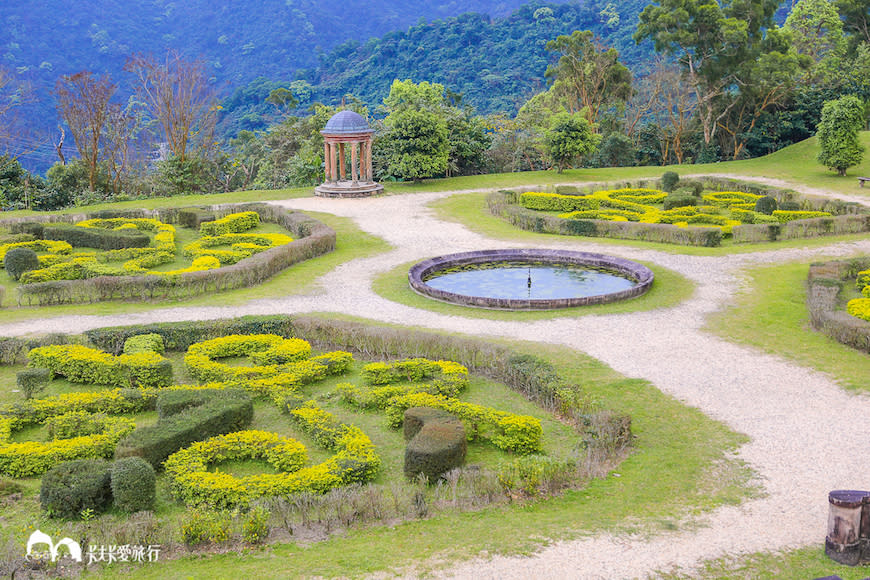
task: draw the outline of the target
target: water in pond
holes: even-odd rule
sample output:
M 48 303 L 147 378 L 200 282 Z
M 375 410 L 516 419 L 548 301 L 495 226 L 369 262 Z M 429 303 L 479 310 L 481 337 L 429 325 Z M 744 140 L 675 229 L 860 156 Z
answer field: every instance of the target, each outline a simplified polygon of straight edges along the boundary
M 583 297 L 618 292 L 635 286 L 635 282 L 619 275 L 582 266 L 543 264 L 539 262 L 501 262 L 467 265 L 435 272 L 425 280 L 426 284 L 434 288 L 462 295 L 510 299 L 555 299 Z

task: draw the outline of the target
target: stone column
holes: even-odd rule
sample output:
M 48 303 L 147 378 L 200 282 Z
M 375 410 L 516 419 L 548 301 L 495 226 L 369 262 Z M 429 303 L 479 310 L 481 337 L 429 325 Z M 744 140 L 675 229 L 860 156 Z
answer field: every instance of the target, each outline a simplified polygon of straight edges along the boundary
M 357 168 L 358 156 L 358 150 L 359 146 L 358 142 L 353 142 L 351 145 L 351 163 L 350 167 L 351 171 L 351 179 L 354 187 L 358 186 L 358 172 Z
M 324 180 L 326 182 L 331 182 L 330 176 L 329 153 L 329 144 L 324 139 L 324 157 L 323 155 L 325 177 Z
M 329 142 L 329 156 L 330 174 L 331 182 L 334 183 L 338 181 L 337 169 L 336 162 L 336 144 L 333 142 Z
M 369 137 L 366 142 L 367 156 L 367 180 L 374 183 L 373 172 L 373 141 L 372 137 Z
M 342 141 L 338 146 L 340 174 L 341 181 L 346 179 L 346 170 L 345 149 L 345 145 Z

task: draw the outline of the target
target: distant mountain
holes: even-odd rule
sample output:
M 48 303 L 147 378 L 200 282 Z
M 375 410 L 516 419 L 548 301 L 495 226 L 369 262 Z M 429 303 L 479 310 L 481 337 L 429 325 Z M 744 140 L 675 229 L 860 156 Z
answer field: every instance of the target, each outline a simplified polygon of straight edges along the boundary
M 631 38 L 637 23 L 637 16 L 648 0 L 633 0 L 610 5 L 615 17 L 610 20 L 601 12 L 607 3 L 591 0 L 584 3 L 557 4 L 534 2 L 523 6 L 507 17 L 492 19 L 485 15 L 471 14 L 425 23 L 369 41 L 362 46 L 346 43 L 320 59 L 322 63 L 311 78 L 317 96 L 326 101 L 334 101 L 349 92 L 372 104 L 378 104 L 385 97 L 394 78 L 438 82 L 459 93 L 480 112 L 514 112 L 532 93 L 546 87 L 544 72 L 556 57 L 545 49 L 546 43 L 558 36 L 585 29 L 594 31 L 605 45 L 617 47 L 623 61 L 636 65 L 650 57 L 652 46 L 647 42 L 638 47 Z
M 523 0 L 446 0 L 437 3 L 424 0 L 127 0 L 120 2 L 105 0 L 83 0 L 73 3 L 62 0 L 8 0 L 0 3 L 0 64 L 14 71 L 19 79 L 32 82 L 38 101 L 23 112 L 37 133 L 54 130 L 57 124 L 50 92 L 59 76 L 85 70 L 110 73 L 118 81 L 124 81 L 122 68 L 127 56 L 135 52 L 161 54 L 172 47 L 191 57 L 204 57 L 214 73 L 214 81 L 226 94 L 258 77 L 282 80 L 295 78 L 299 69 L 314 69 L 319 63 L 318 56 L 349 40 L 363 41 L 423 21 L 448 17 L 471 11 L 503 17 L 522 4 Z
M 320 66 L 303 77 L 312 85 L 310 95 L 303 95 L 300 111 L 314 101 L 335 105 L 348 93 L 358 97 L 374 112 L 387 94 L 393 79 L 437 82 L 462 95 L 463 102 L 470 104 L 480 113 L 502 112 L 511 115 L 534 93 L 546 88 L 545 70 L 557 58 L 545 48 L 547 42 L 560 35 L 586 29 L 594 30 L 604 45 L 617 47 L 623 61 L 636 68 L 652 54 L 651 42 L 636 45 L 631 37 L 636 27 L 638 15 L 646 5 L 647 0 L 631 0 L 618 4 L 597 0 L 588 0 L 583 3 L 560 4 L 534 1 L 501 18 L 473 13 L 421 23 L 365 42 L 349 41 L 319 56 Z M 224 113 L 219 128 L 224 136 L 233 136 L 240 130 L 263 129 L 276 119 L 274 107 L 264 102 L 276 80 L 260 78 L 237 90 L 223 102 Z

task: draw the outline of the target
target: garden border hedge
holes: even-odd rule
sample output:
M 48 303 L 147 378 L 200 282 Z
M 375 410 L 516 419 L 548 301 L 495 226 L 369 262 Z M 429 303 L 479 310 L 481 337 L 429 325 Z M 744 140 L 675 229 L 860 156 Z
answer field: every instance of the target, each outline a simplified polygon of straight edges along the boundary
M 279 206 L 262 203 L 215 204 L 207 208 L 218 217 L 242 211 L 257 211 L 262 221 L 277 224 L 292 232 L 295 238 L 293 242 L 258 253 L 233 265 L 211 270 L 184 273 L 173 276 L 104 276 L 82 280 L 52 281 L 17 287 L 17 304 L 32 306 L 74 303 L 89 303 L 114 299 L 147 300 L 177 298 L 252 286 L 263 282 L 293 264 L 334 251 L 336 240 L 336 232 L 319 221 L 302 213 Z M 180 212 L 190 208 L 161 208 L 153 210 L 102 211 L 89 214 L 72 214 L 11 218 L 0 221 L 0 226 L 8 227 L 26 222 L 54 223 L 75 223 L 86 219 L 119 217 L 132 218 L 149 217 L 168 223 L 177 223 Z
M 861 204 L 800 193 L 786 188 L 781 188 L 734 179 L 712 176 L 691 177 L 691 181 L 703 181 L 705 188 L 720 191 L 740 191 L 773 197 L 779 203 L 787 201 L 798 203 L 801 211 L 825 211 L 831 213 L 832 217 L 806 219 L 782 224 L 750 224 L 735 226 L 732 231 L 734 243 L 754 243 L 788 239 L 870 232 L 870 215 Z M 518 205 L 519 197 L 524 191 L 550 191 L 553 187 L 525 188 L 515 191 L 500 191 L 486 196 L 489 212 L 524 230 L 542 233 L 638 240 L 710 247 L 721 246 L 722 234 L 717 229 L 695 227 L 677 228 L 664 224 L 646 224 L 634 222 L 614 222 L 587 219 L 573 220 L 560 218 L 526 209 Z M 661 188 L 661 179 L 642 179 L 634 181 L 595 184 L 584 188 L 589 193 L 601 189 L 636 188 Z
M 840 296 L 845 282 L 854 277 L 860 271 L 870 268 L 870 256 L 854 259 L 811 264 L 808 273 L 806 302 L 811 326 L 816 330 L 823 333 L 841 343 L 861 351 L 870 353 L 870 322 L 851 316 L 846 312 Z

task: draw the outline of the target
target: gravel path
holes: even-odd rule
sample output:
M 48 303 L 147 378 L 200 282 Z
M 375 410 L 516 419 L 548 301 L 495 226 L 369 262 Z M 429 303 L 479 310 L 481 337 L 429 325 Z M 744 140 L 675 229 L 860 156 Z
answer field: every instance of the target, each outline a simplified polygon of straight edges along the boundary
M 448 576 L 483 578 L 634 578 L 677 566 L 692 568 L 701 560 L 726 555 L 823 543 L 827 514 L 827 491 L 837 488 L 867 488 L 865 458 L 870 432 L 870 397 L 847 394 L 825 375 L 769 355 L 716 338 L 701 331 L 706 316 L 727 305 L 744 282 L 741 272 L 750 266 L 794 260 L 811 260 L 820 254 L 845 256 L 870 252 L 870 240 L 832 244 L 822 248 L 786 249 L 718 257 L 685 256 L 622 246 L 604 246 L 570 238 L 535 245 L 540 246 L 601 252 L 652 262 L 677 271 L 697 283 L 697 293 L 677 307 L 637 313 L 589 316 L 522 323 L 471 319 L 419 310 L 387 301 L 370 291 L 371 279 L 396 265 L 432 255 L 484 248 L 528 247 L 484 238 L 461 225 L 438 220 L 426 204 L 455 192 L 445 192 L 353 200 L 295 199 L 275 203 L 296 209 L 321 211 L 351 217 L 364 230 L 387 240 L 394 248 L 384 254 L 343 264 L 321 278 L 321 293 L 251 302 L 245 306 L 165 309 L 121 316 L 74 316 L 0 325 L 0 337 L 40 331 L 78 332 L 99 326 L 270 313 L 338 312 L 385 321 L 464 333 L 526 339 L 533 337 L 588 353 L 627 376 L 647 379 L 662 390 L 751 438 L 737 454 L 759 474 L 766 495 L 734 507 L 725 507 L 699 518 L 700 528 L 658 534 L 652 537 L 603 534 L 553 545 L 530 557 L 497 557 L 473 560 L 443 573 Z

